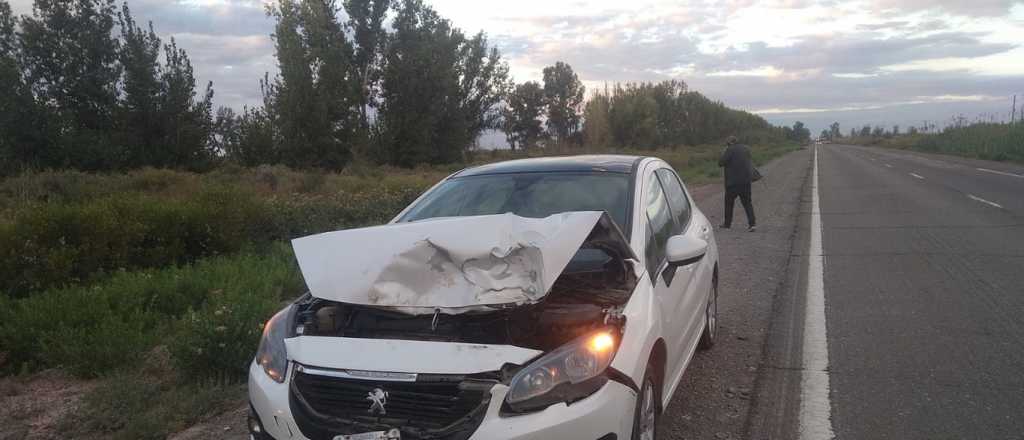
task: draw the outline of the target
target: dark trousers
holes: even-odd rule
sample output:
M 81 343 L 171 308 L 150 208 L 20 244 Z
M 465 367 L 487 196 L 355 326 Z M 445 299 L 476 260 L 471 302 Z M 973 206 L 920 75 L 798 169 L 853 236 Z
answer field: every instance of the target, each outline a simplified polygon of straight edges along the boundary
M 756 226 L 756 221 L 751 196 L 751 183 L 746 184 L 732 185 L 726 187 L 725 196 L 725 214 L 724 225 L 731 226 L 733 217 L 734 203 L 736 198 L 739 197 L 743 206 L 750 226 Z

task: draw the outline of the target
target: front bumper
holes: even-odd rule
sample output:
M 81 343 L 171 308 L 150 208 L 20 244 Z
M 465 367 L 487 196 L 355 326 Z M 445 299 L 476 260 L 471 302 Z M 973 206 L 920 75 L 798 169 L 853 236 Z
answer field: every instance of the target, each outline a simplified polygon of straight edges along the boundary
M 469 440 L 496 439 L 566 439 L 595 440 L 613 434 L 619 439 L 630 439 L 637 395 L 632 389 L 616 381 L 610 381 L 593 395 L 570 405 L 558 404 L 530 414 L 502 416 L 500 411 L 508 389 L 506 385 L 495 385 L 491 390 L 491 398 L 485 417 Z M 290 366 L 284 383 L 277 383 L 270 379 L 256 363 L 250 366 L 249 385 L 250 401 L 263 426 L 264 432 L 277 440 L 308 440 L 298 429 L 289 407 L 289 384 L 294 368 Z

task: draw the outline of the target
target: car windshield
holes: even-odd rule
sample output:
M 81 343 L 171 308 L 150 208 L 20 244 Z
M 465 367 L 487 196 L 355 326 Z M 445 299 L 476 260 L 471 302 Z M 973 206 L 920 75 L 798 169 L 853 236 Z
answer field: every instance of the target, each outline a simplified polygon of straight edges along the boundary
M 628 232 L 625 227 L 629 212 L 628 196 L 630 176 L 626 174 L 602 172 L 588 173 L 534 173 L 500 174 L 454 178 L 445 182 L 430 192 L 399 220 L 405 222 L 440 217 L 483 215 L 510 213 L 525 217 L 540 218 L 558 213 L 574 211 L 606 211 L 628 237 Z

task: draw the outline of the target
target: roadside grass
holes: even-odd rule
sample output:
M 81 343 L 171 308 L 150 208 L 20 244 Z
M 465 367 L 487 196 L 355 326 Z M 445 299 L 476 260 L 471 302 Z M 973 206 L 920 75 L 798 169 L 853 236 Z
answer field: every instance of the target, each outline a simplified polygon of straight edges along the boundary
M 896 136 L 888 138 L 878 137 L 865 137 L 847 138 L 842 141 L 858 145 L 878 146 L 882 147 L 952 155 L 986 160 L 1024 163 L 1024 123 L 1010 124 L 980 123 L 961 127 L 950 127 L 937 134 L 921 134 Z
M 245 397 L 245 385 L 210 381 L 195 382 L 181 379 L 165 372 L 155 372 L 144 369 L 140 371 L 122 370 L 105 377 L 97 387 L 83 396 L 79 409 L 58 422 L 58 430 L 70 438 L 129 440 L 151 440 L 165 439 L 171 434 L 182 431 L 212 414 L 216 414 L 231 408 Z
M 100 382 L 60 424 L 58 429 L 73 438 L 162 438 L 244 400 L 244 380 L 265 320 L 285 303 L 305 290 L 290 247 L 282 240 L 318 232 L 383 223 L 428 187 L 455 169 L 435 168 L 404 170 L 359 166 L 342 173 L 300 172 L 281 167 L 227 168 L 204 174 L 149 169 L 119 175 L 97 175 L 75 172 L 46 172 L 20 176 L 0 183 L 0 273 L 12 279 L 0 281 L 5 286 L 19 286 L 16 294 L 0 295 L 0 373 L 25 374 L 56 367 L 82 378 L 98 378 Z M 653 151 L 623 150 L 614 152 L 658 156 L 675 166 L 689 185 L 711 182 L 720 177 L 717 161 L 721 146 L 703 146 Z M 792 144 L 755 147 L 753 156 L 758 164 L 798 148 Z M 474 164 L 537 155 L 533 152 L 478 153 Z
M 95 285 L 48 290 L 26 298 L 0 300 L 0 344 L 5 362 L 0 368 L 7 373 L 29 372 L 49 368 L 61 368 L 81 377 L 98 377 L 127 365 L 132 365 L 156 345 L 169 346 L 176 369 L 193 377 L 226 380 L 243 379 L 261 331 L 262 322 L 286 301 L 303 293 L 302 280 L 289 247 L 276 243 L 262 253 L 247 253 L 212 258 L 184 266 L 119 273 Z

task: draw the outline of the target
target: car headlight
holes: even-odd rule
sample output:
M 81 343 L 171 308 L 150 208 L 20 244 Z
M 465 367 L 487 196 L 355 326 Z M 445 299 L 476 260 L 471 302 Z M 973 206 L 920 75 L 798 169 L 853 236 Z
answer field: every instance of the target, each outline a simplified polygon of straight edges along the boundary
M 265 324 L 256 357 L 256 361 L 270 378 L 279 383 L 284 382 L 287 366 L 287 357 L 284 339 L 290 335 L 293 306 L 288 306 L 276 314 Z
M 541 409 L 555 403 L 565 402 L 570 403 L 591 395 L 607 383 L 608 377 L 604 374 L 611 362 L 617 350 L 616 333 L 609 330 L 601 330 L 576 339 L 569 343 L 552 351 L 519 371 L 512 379 L 506 401 L 511 410 L 521 412 Z

